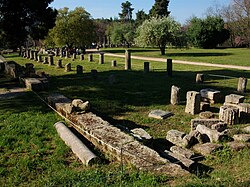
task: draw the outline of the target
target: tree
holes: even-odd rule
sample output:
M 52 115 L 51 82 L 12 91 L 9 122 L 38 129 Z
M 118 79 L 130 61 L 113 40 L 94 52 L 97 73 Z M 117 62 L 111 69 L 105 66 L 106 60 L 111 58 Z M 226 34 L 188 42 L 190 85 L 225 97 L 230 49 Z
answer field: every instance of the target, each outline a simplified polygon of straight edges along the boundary
M 216 48 L 218 44 L 222 44 L 224 42 L 229 38 L 230 34 L 228 30 L 224 27 L 225 24 L 222 18 L 215 16 L 209 16 L 205 19 L 200 19 L 195 17 L 190 21 L 190 25 L 187 31 L 187 34 L 191 44 L 197 47 L 204 48 Z
M 104 48 L 107 42 L 109 42 L 107 37 L 106 39 L 106 31 L 108 27 L 111 23 L 112 20 L 108 19 L 105 19 L 101 18 L 103 19 L 98 19 L 94 20 L 96 30 L 97 38 L 97 43 L 101 45 L 102 43 Z
M 165 17 L 169 16 L 170 12 L 171 11 L 168 11 L 169 0 L 155 0 L 155 2 L 153 6 L 149 12 L 149 16 L 152 17 L 160 17 L 167 16 Z
M 0 0 L 0 24 L 1 32 L 0 38 L 4 43 L 5 47 L 14 48 L 20 47 L 24 42 L 29 35 L 34 39 L 43 39 L 47 34 L 48 30 L 54 26 L 55 19 L 57 11 L 47 6 L 54 0 L 35 0 L 37 1 L 31 0 Z
M 130 7 L 133 5 L 128 1 L 125 2 L 121 4 L 122 11 L 123 12 L 119 13 L 119 16 L 121 20 L 126 22 L 127 21 L 131 21 L 132 19 L 132 13 L 134 9 L 135 8 Z
M 86 46 L 91 45 L 91 43 L 95 41 L 96 36 L 94 23 L 90 16 L 90 15 L 85 9 L 81 7 L 78 7 L 74 9 L 76 10 L 71 11 L 67 8 L 62 9 L 58 10 L 58 15 L 56 19 L 56 24 L 54 28 L 50 30 L 49 35 L 51 35 L 47 38 L 52 38 L 54 42 L 58 47 L 67 46 L 68 48 L 77 47 L 85 48 Z
M 148 20 L 148 15 L 143 11 L 145 10 L 138 10 L 138 12 L 136 14 L 136 18 L 135 22 L 136 26 L 138 26 L 142 24 L 147 18 Z
M 134 27 L 132 23 L 120 23 L 116 22 L 118 23 L 113 23 L 113 25 L 109 27 L 109 29 L 108 30 L 111 41 L 111 43 L 116 45 L 121 46 L 119 45 L 130 47 L 134 41 L 135 31 Z
M 238 46 L 245 45 L 250 46 L 250 1 L 248 0 L 233 0 L 231 5 L 222 8 L 221 13 L 221 14 L 225 21 L 228 29 L 230 30 L 231 36 L 231 40 L 232 46 Z
M 164 17 L 158 18 L 154 17 L 152 18 L 144 21 L 141 26 L 137 29 L 137 33 L 136 44 L 143 47 L 151 46 L 155 46 L 159 47 L 162 55 L 165 55 L 165 50 L 167 43 L 173 41 L 174 35 L 178 32 L 180 28 L 180 24 L 176 22 L 173 18 L 169 17 Z

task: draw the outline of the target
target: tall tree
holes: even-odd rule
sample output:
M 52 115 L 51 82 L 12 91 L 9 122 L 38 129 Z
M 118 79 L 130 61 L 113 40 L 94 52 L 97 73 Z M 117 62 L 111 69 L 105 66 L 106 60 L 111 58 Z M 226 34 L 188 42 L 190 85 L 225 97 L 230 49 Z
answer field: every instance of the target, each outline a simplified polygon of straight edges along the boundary
M 171 11 L 168 11 L 169 0 L 155 0 L 155 2 L 153 6 L 149 12 L 149 16 L 152 17 L 160 17 L 167 16 L 165 17 L 169 16 L 170 12 Z
M 125 2 L 121 4 L 122 12 L 120 13 L 119 14 L 120 19 L 123 21 L 131 21 L 132 19 L 132 13 L 134 9 L 135 8 L 130 7 L 133 5 L 128 1 Z
M 58 15 L 56 19 L 56 24 L 54 28 L 50 30 L 48 39 L 53 39 L 53 40 L 57 47 L 67 46 L 68 48 L 77 47 L 85 48 L 87 45 L 91 45 L 92 42 L 95 42 L 96 36 L 94 23 L 90 15 L 85 9 L 81 7 L 78 7 L 74 9 L 76 10 L 71 11 L 67 8 L 62 9 L 58 10 Z
M 222 18 L 218 17 L 209 16 L 205 19 L 202 19 L 194 17 L 190 22 L 190 25 L 187 32 L 188 37 L 193 45 L 197 47 L 204 48 L 216 48 L 217 44 L 221 44 L 224 42 L 228 39 L 230 35 L 229 31 L 225 28 L 225 24 Z
M 147 18 L 148 20 L 148 15 L 146 14 L 144 10 L 138 10 L 138 12 L 136 14 L 136 18 L 135 22 L 136 26 L 138 26 L 142 24 Z
M 54 0 L 35 0 L 37 1 L 31 0 L 0 0 L 0 26 L 2 34 L 0 35 L 1 39 L 4 43 L 5 47 L 15 48 L 22 45 L 29 35 L 34 39 L 43 39 L 45 35 L 47 35 L 48 30 L 54 26 L 55 19 L 57 11 L 47 6 Z
M 155 47 L 155 46 L 159 47 L 162 55 L 165 55 L 165 50 L 167 43 L 171 43 L 173 41 L 174 37 L 179 30 L 180 28 L 180 24 L 178 23 L 173 19 L 169 17 L 162 17 L 155 18 L 157 17 L 152 17 L 151 19 L 147 20 L 144 21 L 141 26 L 137 29 L 137 33 L 138 37 L 135 40 L 137 45 L 144 47 L 150 46 Z

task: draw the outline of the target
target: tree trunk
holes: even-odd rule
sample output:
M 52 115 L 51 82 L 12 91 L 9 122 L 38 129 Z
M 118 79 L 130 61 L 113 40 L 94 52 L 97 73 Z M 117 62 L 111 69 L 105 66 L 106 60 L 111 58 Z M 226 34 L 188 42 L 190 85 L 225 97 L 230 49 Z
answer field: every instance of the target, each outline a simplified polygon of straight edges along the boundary
M 160 47 L 161 55 L 165 55 L 165 46 L 162 46 Z

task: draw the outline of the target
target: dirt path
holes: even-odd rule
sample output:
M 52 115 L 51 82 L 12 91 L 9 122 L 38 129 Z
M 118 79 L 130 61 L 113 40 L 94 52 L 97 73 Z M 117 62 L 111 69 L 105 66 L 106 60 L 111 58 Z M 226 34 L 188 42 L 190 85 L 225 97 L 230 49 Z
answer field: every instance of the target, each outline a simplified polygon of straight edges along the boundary
M 243 70 L 250 70 L 250 66 L 244 66 L 230 65 L 216 64 L 201 62 L 194 62 L 178 60 L 173 60 L 173 63 L 178 64 L 194 65 L 201 66 L 215 67 L 224 68 L 234 69 Z M 166 59 L 162 58 L 145 57 L 137 56 L 131 56 L 132 59 L 142 60 L 149 61 L 166 62 Z M 109 56 L 118 57 L 125 57 L 125 55 L 121 55 L 109 53 L 105 53 L 105 55 Z

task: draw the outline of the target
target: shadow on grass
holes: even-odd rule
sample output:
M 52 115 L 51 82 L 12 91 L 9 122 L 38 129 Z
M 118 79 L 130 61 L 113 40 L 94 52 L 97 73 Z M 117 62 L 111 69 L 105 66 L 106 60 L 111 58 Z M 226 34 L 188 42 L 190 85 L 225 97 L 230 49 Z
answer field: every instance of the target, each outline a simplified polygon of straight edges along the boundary
M 212 52 L 205 53 L 194 52 L 190 53 L 167 53 L 167 56 L 170 57 L 210 57 L 225 56 L 229 56 L 234 54 L 230 53 L 210 53 Z
M 154 51 L 158 52 L 157 51 L 159 52 L 159 49 L 129 49 L 131 52 L 135 53 L 139 52 L 137 53 L 144 52 L 156 52 Z M 116 54 L 117 53 L 125 53 L 125 50 L 128 48 L 123 48 L 125 49 L 102 49 L 103 52 L 107 52 Z

